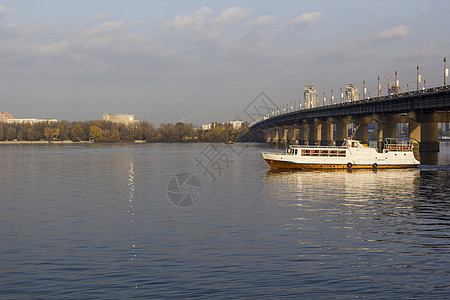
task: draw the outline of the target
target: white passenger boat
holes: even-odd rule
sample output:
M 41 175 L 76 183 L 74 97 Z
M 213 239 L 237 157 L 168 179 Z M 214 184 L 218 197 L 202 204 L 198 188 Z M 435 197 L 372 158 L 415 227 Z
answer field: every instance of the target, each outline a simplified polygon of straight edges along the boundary
M 371 168 L 375 169 L 380 168 L 406 168 L 417 167 L 420 163 L 415 157 L 413 151 L 415 140 L 411 139 L 385 139 L 383 143 L 383 148 L 380 153 L 374 148 L 362 144 L 356 140 L 345 140 L 342 146 L 317 146 L 297 145 L 289 146 L 285 153 L 265 152 L 261 153 L 264 159 L 271 169 L 366 169 Z

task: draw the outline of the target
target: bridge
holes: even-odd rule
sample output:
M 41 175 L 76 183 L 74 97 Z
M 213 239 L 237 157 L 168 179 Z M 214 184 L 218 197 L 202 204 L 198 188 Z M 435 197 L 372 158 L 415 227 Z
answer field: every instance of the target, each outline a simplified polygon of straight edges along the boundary
M 416 139 L 419 143 L 420 161 L 425 164 L 437 164 L 437 155 L 439 151 L 438 128 L 438 123 L 450 123 L 450 85 L 396 94 L 350 102 L 329 105 L 307 109 L 294 109 L 290 106 L 285 108 L 282 113 L 278 110 L 271 111 L 260 117 L 250 124 L 250 129 L 260 141 L 289 144 L 294 143 L 314 145 L 340 145 L 348 136 L 348 124 L 357 124 L 356 138 L 365 144 L 369 144 L 369 124 L 377 124 L 378 147 L 381 147 L 384 138 L 397 138 L 397 123 L 406 123 L 409 127 L 409 137 Z

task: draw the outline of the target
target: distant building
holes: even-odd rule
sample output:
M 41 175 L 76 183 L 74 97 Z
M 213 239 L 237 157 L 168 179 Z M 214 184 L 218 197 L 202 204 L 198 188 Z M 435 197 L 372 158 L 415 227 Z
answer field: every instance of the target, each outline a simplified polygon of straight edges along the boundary
M 0 122 L 6 123 L 9 119 L 13 119 L 14 118 L 11 113 L 7 112 L 0 112 Z
M 446 134 L 450 133 L 450 123 L 438 123 L 438 129 L 444 133 L 445 134 Z
M 139 120 L 135 120 L 134 118 L 134 114 L 109 114 L 105 113 L 103 116 L 103 121 L 109 121 L 115 123 L 120 123 L 127 124 L 127 125 L 139 123 Z
M 304 90 L 304 104 L 303 108 L 306 109 L 317 107 L 318 101 L 318 95 L 317 90 L 314 89 L 314 85 L 305 85 Z
M 351 102 L 360 100 L 360 94 L 358 89 L 356 88 L 355 84 L 346 84 L 345 93 L 347 102 Z
M 8 118 L 7 123 L 14 124 L 23 124 L 27 123 L 31 124 L 42 123 L 50 123 L 57 122 L 57 119 L 45 119 L 27 118 L 18 119 L 20 118 L 12 118 L 14 119 L 9 119 Z
M 244 124 L 244 121 L 240 121 L 236 120 L 235 121 L 231 121 L 229 122 L 230 124 L 233 128 L 233 129 L 237 130 L 241 128 Z
M 207 131 L 211 129 L 211 124 L 205 124 L 207 125 L 202 125 L 201 128 L 203 131 Z
M 389 85 L 388 89 L 388 93 L 389 95 L 393 94 L 402 93 L 402 89 L 399 85 L 398 82 L 390 82 Z
M 245 121 L 235 120 L 233 121 L 228 122 L 230 123 L 216 123 L 218 122 L 207 124 L 201 125 L 201 130 L 204 131 L 208 131 L 212 129 L 213 128 L 225 128 L 229 126 L 233 127 L 233 129 L 238 130 L 244 126 Z

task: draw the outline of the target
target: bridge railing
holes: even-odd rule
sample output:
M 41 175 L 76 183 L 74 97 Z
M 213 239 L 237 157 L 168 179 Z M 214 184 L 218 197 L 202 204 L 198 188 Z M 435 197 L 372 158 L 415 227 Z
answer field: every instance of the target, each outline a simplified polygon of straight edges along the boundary
M 343 106 L 347 105 L 379 101 L 394 99 L 399 99 L 407 97 L 420 95 L 425 94 L 430 94 L 447 90 L 450 90 L 450 85 L 444 85 L 446 86 L 433 87 L 428 89 L 424 89 L 399 93 L 393 93 L 389 95 L 384 95 L 384 96 L 362 99 L 354 101 L 335 103 L 332 103 L 325 105 L 318 106 L 313 108 L 304 109 L 296 105 L 291 105 L 284 107 L 278 108 L 265 115 L 259 117 L 249 124 L 249 127 L 256 125 L 256 124 L 277 116 L 284 115 L 301 110 L 306 111 L 313 110 L 318 108 L 325 107 Z

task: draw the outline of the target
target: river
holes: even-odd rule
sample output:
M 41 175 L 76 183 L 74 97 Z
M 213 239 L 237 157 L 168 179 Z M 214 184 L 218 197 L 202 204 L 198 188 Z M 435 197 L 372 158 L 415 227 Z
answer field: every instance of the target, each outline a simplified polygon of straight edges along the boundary
M 56 298 L 60 299 L 171 298 L 229 299 L 292 298 L 301 299 L 396 298 L 444 299 L 450 297 L 450 143 L 441 143 L 438 165 L 405 170 L 316 171 L 270 172 L 259 153 L 268 149 L 262 144 L 202 144 L 4 145 L 0 147 L 0 299 Z

